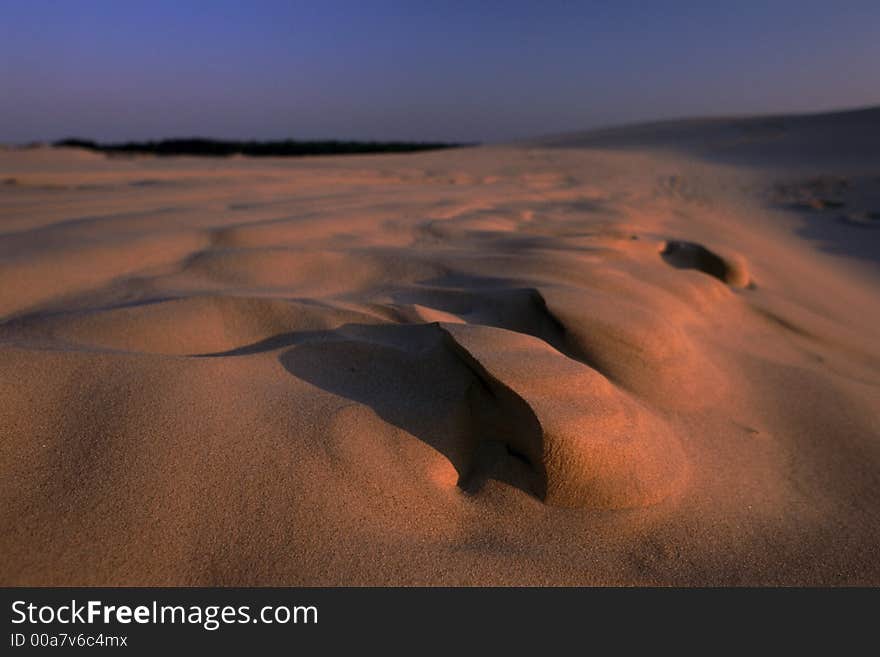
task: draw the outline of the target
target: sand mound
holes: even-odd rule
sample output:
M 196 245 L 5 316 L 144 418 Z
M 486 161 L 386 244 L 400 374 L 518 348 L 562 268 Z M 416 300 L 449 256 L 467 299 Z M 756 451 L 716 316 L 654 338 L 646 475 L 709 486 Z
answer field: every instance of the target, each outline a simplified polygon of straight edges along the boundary
M 155 299 L 67 312 L 58 312 L 48 316 L 30 315 L 11 322 L 0 328 L 0 334 L 26 333 L 42 340 L 53 340 L 83 348 L 175 355 L 196 355 L 231 351 L 294 331 L 315 331 L 332 329 L 347 323 L 380 321 L 371 314 L 324 304 L 255 297 L 215 296 L 207 295 L 164 299 Z
M 487 409 L 488 404 L 481 401 L 472 404 L 476 415 L 485 413 L 494 419 L 486 423 L 513 454 L 522 455 L 541 480 L 542 498 L 549 504 L 570 507 L 605 508 L 626 508 L 654 503 L 668 495 L 682 479 L 684 457 L 676 439 L 664 423 L 621 392 L 597 372 L 560 354 L 539 339 L 503 330 L 452 324 L 445 328 L 473 361 L 472 369 L 478 373 L 495 398 L 516 408 Z M 520 404 L 511 404 L 511 397 L 518 398 Z

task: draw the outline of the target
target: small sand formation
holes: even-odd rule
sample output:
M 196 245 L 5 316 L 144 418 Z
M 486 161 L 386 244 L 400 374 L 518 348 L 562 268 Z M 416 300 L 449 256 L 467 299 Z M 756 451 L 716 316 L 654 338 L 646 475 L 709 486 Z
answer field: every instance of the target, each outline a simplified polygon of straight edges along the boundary
M 522 455 L 537 473 L 542 500 L 553 506 L 616 509 L 646 506 L 662 500 L 680 485 L 685 469 L 685 458 L 677 440 L 664 422 L 629 398 L 595 370 L 568 358 L 534 337 L 493 328 L 452 324 L 444 327 L 463 351 L 491 394 L 504 407 L 495 409 L 483 402 L 474 405 L 473 412 L 479 416 L 491 416 L 489 435 L 505 443 L 513 453 Z
M 675 267 L 683 269 L 694 269 L 710 275 L 733 287 L 743 288 L 748 286 L 750 282 L 749 272 L 742 257 L 738 255 L 733 255 L 723 258 L 700 244 L 684 241 L 667 241 L 660 253 L 665 261 Z

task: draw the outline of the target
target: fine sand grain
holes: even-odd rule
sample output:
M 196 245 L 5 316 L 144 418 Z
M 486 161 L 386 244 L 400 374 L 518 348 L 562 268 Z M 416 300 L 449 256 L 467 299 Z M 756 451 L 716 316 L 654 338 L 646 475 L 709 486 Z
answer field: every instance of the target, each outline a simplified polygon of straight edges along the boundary
M 0 585 L 880 584 L 880 110 L 828 115 L 655 124 L 500 146 L 406 155 L 295 159 L 106 157 L 75 149 L 0 150 Z

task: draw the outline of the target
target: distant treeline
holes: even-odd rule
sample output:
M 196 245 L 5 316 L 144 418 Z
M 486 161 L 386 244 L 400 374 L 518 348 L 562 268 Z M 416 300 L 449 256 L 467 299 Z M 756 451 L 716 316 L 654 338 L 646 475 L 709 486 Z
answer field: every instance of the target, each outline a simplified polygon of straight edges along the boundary
M 89 140 L 71 138 L 53 142 L 56 147 L 75 147 L 107 153 L 144 153 L 162 155 L 228 156 L 238 154 L 250 156 L 293 156 L 392 153 L 402 153 L 460 147 L 466 144 L 435 142 L 395 142 L 326 140 L 316 141 L 285 140 L 279 141 L 232 141 L 196 138 L 170 139 L 155 141 L 102 144 Z

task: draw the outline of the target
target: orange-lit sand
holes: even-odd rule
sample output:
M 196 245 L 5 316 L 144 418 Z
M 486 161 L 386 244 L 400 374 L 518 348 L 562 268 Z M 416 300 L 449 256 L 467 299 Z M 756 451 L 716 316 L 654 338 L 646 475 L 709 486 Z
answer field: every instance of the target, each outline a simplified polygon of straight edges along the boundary
M 43 149 L 0 151 L 0 585 L 635 584 L 880 584 L 880 111 L 805 118 L 677 123 L 555 138 L 515 145 L 409 155 L 302 159 L 109 158 L 80 151 Z

